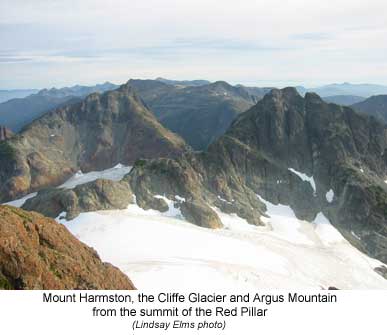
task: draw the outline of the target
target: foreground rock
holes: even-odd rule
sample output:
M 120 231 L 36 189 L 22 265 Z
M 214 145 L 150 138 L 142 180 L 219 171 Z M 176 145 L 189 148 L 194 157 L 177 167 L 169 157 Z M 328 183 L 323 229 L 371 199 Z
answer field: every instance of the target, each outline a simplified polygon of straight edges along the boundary
M 80 170 L 84 172 L 107 169 L 119 163 L 130 165 L 139 158 L 174 157 L 186 149 L 184 141 L 161 126 L 151 112 L 144 106 L 142 102 L 128 85 L 124 85 L 117 90 L 101 94 L 94 93 L 90 95 L 82 102 L 61 108 L 45 115 L 31 124 L 23 131 L 11 139 L 0 144 L 0 202 L 11 200 L 45 187 L 58 185 Z
M 133 284 L 120 270 L 107 263 L 103 263 L 95 251 L 79 241 L 69 233 L 67 229 L 53 220 L 36 213 L 29 212 L 9 206 L 0 206 L 0 289 L 134 289 Z

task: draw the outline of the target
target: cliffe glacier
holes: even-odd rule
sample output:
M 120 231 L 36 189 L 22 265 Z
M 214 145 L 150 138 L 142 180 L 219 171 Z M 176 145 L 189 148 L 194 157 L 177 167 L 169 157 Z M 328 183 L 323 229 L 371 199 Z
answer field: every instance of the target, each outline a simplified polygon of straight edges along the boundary
M 350 245 L 330 223 L 322 213 L 318 214 L 314 222 L 298 221 L 290 207 L 272 204 L 262 199 L 268 208 L 267 217 L 261 217 L 267 226 L 261 227 L 252 226 L 234 214 L 226 214 L 215 208 L 224 226 L 222 229 L 212 230 L 196 226 L 186 222 L 179 210 L 173 207 L 174 203 L 185 200 L 177 195 L 174 201 L 168 200 L 170 211 L 163 213 L 152 210 L 145 211 L 136 205 L 130 205 L 124 210 L 106 211 L 83 213 L 72 221 L 66 221 L 58 217 L 58 221 L 62 223 L 80 240 L 97 250 L 102 259 L 117 266 L 128 275 L 139 289 L 214 289 L 227 288 L 244 289 L 275 288 L 326 288 L 333 286 L 342 289 L 387 289 L 387 281 L 372 270 L 381 263 L 368 257 Z M 78 174 L 60 187 L 74 187 L 79 184 L 102 177 L 109 179 L 120 180 L 131 168 L 119 166 L 107 171 L 82 175 Z M 13 205 L 20 205 L 20 200 Z
M 127 210 L 105 211 L 81 214 L 78 218 L 68 222 L 63 222 L 71 232 L 81 240 L 96 249 L 104 261 L 108 261 L 117 266 L 127 274 L 139 289 L 180 289 L 199 288 L 205 289 L 226 288 L 253 289 L 260 288 L 325 288 L 333 286 L 343 289 L 362 288 L 387 288 L 387 281 L 372 270 L 380 263 L 369 258 L 350 245 L 321 215 L 320 222 L 291 221 L 295 218 L 276 215 L 269 219 L 267 227 L 254 227 L 234 215 L 230 215 L 218 212 L 225 227 L 216 231 L 195 226 L 181 219 L 164 215 L 156 211 L 145 211 L 134 205 L 130 205 Z

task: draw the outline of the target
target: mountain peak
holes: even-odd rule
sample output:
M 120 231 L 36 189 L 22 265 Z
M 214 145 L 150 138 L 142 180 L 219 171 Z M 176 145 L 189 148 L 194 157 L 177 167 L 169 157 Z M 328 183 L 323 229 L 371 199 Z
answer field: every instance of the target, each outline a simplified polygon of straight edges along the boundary
M 307 92 L 305 95 L 305 99 L 307 102 L 318 103 L 324 103 L 324 102 L 320 96 L 316 93 L 312 92 Z
M 298 92 L 296 88 L 292 87 L 285 87 L 287 88 L 279 89 L 273 89 L 268 93 L 264 96 L 264 100 L 272 99 L 279 100 L 292 100 L 302 98 L 300 94 Z
M 31 191 L 45 187 L 59 184 L 79 170 L 86 171 L 94 171 L 109 168 L 119 163 L 130 165 L 140 158 L 172 157 L 181 153 L 186 149 L 186 144 L 181 138 L 163 127 L 146 107 L 129 84 L 124 84 L 119 89 L 103 93 L 92 93 L 79 103 L 64 106 L 44 115 L 22 130 L 20 138 L 8 141 L 13 150 L 7 150 L 15 153 L 19 167 L 5 171 L 0 168 L 0 199 L 11 199 Z

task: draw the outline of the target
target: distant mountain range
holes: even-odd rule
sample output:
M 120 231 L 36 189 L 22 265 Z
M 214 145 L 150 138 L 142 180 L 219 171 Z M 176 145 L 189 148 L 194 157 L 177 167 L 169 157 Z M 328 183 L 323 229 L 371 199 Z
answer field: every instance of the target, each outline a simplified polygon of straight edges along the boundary
M 341 84 L 331 84 L 313 88 L 306 88 L 301 86 L 297 87 L 298 92 L 303 95 L 307 92 L 314 92 L 322 97 L 341 96 L 348 95 L 353 96 L 357 96 L 366 98 L 374 95 L 387 94 L 387 86 L 371 84 L 359 84 L 343 83 Z
M 13 99 L 18 98 L 23 98 L 29 95 L 37 93 L 40 90 L 36 89 L 19 89 L 14 90 L 0 90 L 0 103 Z
M 273 88 L 267 87 L 249 87 L 241 85 L 233 86 L 223 81 L 212 83 L 205 80 L 187 80 L 179 81 L 160 78 L 153 80 L 132 79 L 128 83 L 133 86 L 148 107 L 155 115 L 162 125 L 183 137 L 190 146 L 197 150 L 202 150 L 225 132 L 237 116 L 255 104 Z M 108 82 L 92 86 L 82 86 L 78 85 L 71 87 L 45 89 L 24 98 L 12 99 L 0 104 L 0 123 L 14 132 L 18 132 L 26 125 L 48 112 L 59 107 L 79 102 L 87 95 L 94 92 L 103 92 L 116 89 L 117 85 Z M 387 92 L 387 86 L 367 84 L 344 84 L 333 84 L 310 89 L 300 87 L 296 88 L 303 96 L 306 92 L 313 91 L 323 96 L 325 101 L 342 105 L 349 106 L 364 100 L 370 95 L 380 92 Z
M 103 92 L 117 88 L 118 86 L 107 82 L 106 83 L 93 86 L 82 86 L 78 85 L 71 87 L 66 87 L 59 89 L 54 88 L 50 89 L 44 89 L 35 94 L 33 94 L 23 98 L 17 98 L 9 100 L 0 104 L 0 123 L 15 132 L 19 132 L 23 127 L 42 115 L 54 109 L 63 105 L 78 102 L 82 98 L 91 93 L 96 92 Z
M 339 95 L 335 96 L 331 96 L 323 97 L 323 100 L 330 103 L 334 103 L 339 105 L 348 106 L 352 105 L 359 102 L 364 101 L 366 98 L 358 96 L 348 95 Z
M 387 124 L 387 95 L 379 95 L 377 96 L 373 96 L 361 102 L 352 105 L 352 108 L 361 113 L 367 114 L 375 117 L 381 121 Z
M 159 77 L 154 80 L 161 82 L 171 85 L 180 86 L 199 86 L 206 85 L 210 84 L 210 81 L 204 80 L 185 80 L 181 81 L 177 80 L 171 80 Z
M 195 149 L 202 150 L 206 148 L 211 142 L 224 133 L 236 116 L 245 111 L 256 103 L 264 94 L 264 90 L 231 85 L 223 81 L 197 86 L 184 86 L 161 82 L 158 80 L 131 80 L 127 83 L 135 88 L 146 104 L 154 113 L 160 122 L 167 128 L 183 137 L 187 143 Z

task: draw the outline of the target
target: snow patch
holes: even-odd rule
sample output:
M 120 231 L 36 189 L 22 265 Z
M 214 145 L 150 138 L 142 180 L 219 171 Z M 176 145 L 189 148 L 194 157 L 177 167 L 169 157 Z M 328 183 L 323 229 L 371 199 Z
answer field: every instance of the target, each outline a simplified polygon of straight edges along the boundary
M 79 171 L 73 176 L 64 183 L 57 188 L 61 188 L 72 189 L 79 185 L 94 181 L 98 179 L 106 179 L 114 181 L 120 181 L 125 175 L 129 173 L 132 167 L 130 166 L 125 166 L 121 164 L 118 164 L 112 168 L 106 170 L 100 171 L 94 171 L 86 173 L 82 173 L 82 171 Z
M 14 200 L 3 204 L 17 207 L 22 207 L 27 200 L 36 196 L 37 194 L 37 192 L 26 195 L 20 199 Z
M 163 216 L 172 217 L 183 219 L 185 219 L 184 218 L 180 210 L 176 205 L 177 202 L 171 200 L 164 196 L 158 195 L 154 195 L 154 198 L 161 199 L 163 199 L 167 204 L 169 208 L 168 211 L 162 213 Z
M 180 202 L 186 202 L 186 199 L 183 197 L 178 196 L 180 195 L 175 195 L 175 199 Z
M 326 194 L 325 196 L 328 203 L 331 203 L 333 201 L 334 197 L 334 192 L 331 188 Z
M 235 201 L 236 200 L 232 199 L 232 202 L 228 201 L 220 196 L 218 195 L 217 197 L 220 201 L 225 202 L 229 204 L 233 204 L 231 203 Z
M 309 182 L 313 189 L 316 194 L 316 186 L 313 175 L 312 177 L 307 176 L 307 175 L 292 168 L 288 168 L 288 170 L 294 173 L 300 177 L 303 181 L 305 181 Z

